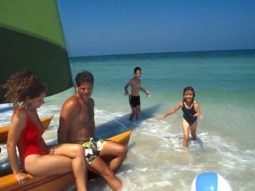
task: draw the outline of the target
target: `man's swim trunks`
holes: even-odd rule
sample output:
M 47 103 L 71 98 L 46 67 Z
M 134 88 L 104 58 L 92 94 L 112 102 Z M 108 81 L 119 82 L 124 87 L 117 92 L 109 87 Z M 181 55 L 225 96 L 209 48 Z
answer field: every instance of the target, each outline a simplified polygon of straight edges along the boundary
M 129 102 L 131 107 L 141 106 L 140 105 L 140 96 L 134 96 L 130 95 L 129 98 Z
M 183 118 L 190 124 L 188 125 L 192 125 L 197 119 L 197 116 L 194 116 L 196 112 L 195 113 L 194 105 L 194 103 L 190 109 L 186 108 L 184 104 L 183 105 L 182 109 L 183 113 Z
M 85 149 L 85 155 L 86 159 L 89 164 L 93 161 L 102 149 L 104 145 L 107 141 L 108 140 L 101 139 L 95 140 L 92 138 L 91 137 L 89 141 L 86 141 L 82 144 Z

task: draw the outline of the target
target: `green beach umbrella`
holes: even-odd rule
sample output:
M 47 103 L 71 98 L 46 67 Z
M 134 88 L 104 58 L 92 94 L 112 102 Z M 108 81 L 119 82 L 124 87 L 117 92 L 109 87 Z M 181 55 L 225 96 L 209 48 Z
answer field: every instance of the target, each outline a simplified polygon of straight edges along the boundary
M 70 67 L 62 29 L 57 7 L 57 0 L 0 0 L 0 88 L 5 82 L 12 74 L 26 70 L 30 70 L 46 83 L 48 87 L 47 95 L 51 95 L 60 92 L 69 88 L 73 85 L 72 82 Z M 0 103 L 4 103 L 4 91 L 1 87 L 0 89 Z

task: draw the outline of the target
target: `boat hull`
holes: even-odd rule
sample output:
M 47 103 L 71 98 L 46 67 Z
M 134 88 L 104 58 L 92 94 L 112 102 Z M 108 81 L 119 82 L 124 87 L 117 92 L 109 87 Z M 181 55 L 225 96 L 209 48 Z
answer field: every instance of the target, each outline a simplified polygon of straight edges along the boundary
M 7 126 L 0 126 L 0 143 L 6 143 L 8 134 L 8 132 L 10 125 L 5 125 Z M 53 117 L 54 116 L 50 116 L 48 117 L 44 117 L 40 118 L 41 121 L 45 129 L 47 129 Z
M 53 191 L 60 191 L 72 184 L 74 184 L 74 177 L 72 173 L 72 172 L 64 174 L 45 177 L 33 177 L 29 174 L 29 181 L 28 179 L 24 185 L 22 185 L 18 184 L 13 174 L 5 175 L 7 176 L 0 177 L 0 190 L 11 191 L 44 191 L 48 190 Z M 121 144 L 126 145 L 128 144 L 131 133 L 131 131 L 127 131 L 123 133 L 122 133 L 108 139 L 117 142 Z

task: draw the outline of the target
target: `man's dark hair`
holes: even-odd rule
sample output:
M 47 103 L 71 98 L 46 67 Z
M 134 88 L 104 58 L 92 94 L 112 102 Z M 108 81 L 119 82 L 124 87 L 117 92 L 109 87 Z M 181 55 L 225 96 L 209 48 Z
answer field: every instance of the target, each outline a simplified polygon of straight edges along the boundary
M 78 73 L 75 79 L 76 85 L 77 86 L 79 86 L 83 83 L 88 82 L 86 83 L 91 83 L 93 86 L 94 82 L 94 78 L 92 73 L 88 71 L 84 71 L 79 73 Z

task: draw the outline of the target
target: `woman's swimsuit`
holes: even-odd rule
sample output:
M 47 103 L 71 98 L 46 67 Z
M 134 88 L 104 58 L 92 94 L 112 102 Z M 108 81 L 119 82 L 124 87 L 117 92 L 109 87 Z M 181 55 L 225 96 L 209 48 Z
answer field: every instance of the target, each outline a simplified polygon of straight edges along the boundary
M 196 112 L 194 108 L 194 104 L 192 104 L 192 107 L 190 109 L 185 107 L 185 106 L 184 102 L 182 108 L 183 114 L 183 118 L 190 124 L 188 125 L 192 125 L 195 121 L 196 123 L 197 117 L 198 116 L 193 116 L 197 113 Z
M 27 112 L 26 113 L 26 125 L 25 129 L 21 132 L 20 137 L 18 141 L 18 147 L 21 159 L 24 163 L 25 158 L 30 155 L 35 154 L 44 155 L 48 154 L 48 150 L 45 144 L 42 139 L 42 135 L 44 132 L 44 128 L 42 127 L 37 127 L 36 125 Z

